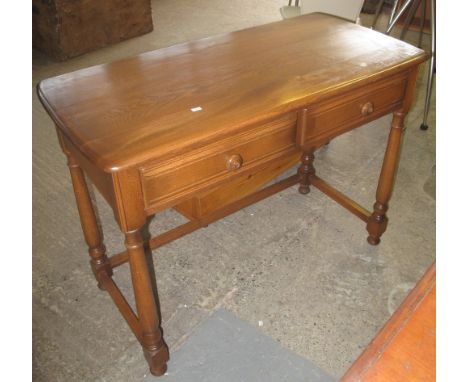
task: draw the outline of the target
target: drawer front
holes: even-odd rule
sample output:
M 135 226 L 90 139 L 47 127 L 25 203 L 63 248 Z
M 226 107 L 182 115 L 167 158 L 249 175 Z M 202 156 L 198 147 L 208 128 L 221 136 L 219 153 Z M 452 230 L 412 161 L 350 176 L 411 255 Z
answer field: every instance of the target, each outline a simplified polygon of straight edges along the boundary
M 213 190 L 209 190 L 201 195 L 182 202 L 174 207 L 177 211 L 191 220 L 204 217 L 233 203 L 245 197 L 254 193 L 264 187 L 264 186 L 278 177 L 293 166 L 297 166 L 300 161 L 301 151 L 296 151 L 291 154 L 256 168 L 236 178 L 217 187 Z
M 403 101 L 406 85 L 406 77 L 399 76 L 395 78 L 383 81 L 364 87 L 358 91 L 354 91 L 342 97 L 336 97 L 330 100 L 323 101 L 309 108 L 304 122 L 298 126 L 297 136 L 298 146 L 303 147 L 311 147 L 319 145 L 330 139 L 350 130 L 365 123 L 369 122 L 400 107 Z
M 295 142 L 297 113 L 291 113 L 283 117 L 263 125 L 252 128 L 247 131 L 222 140 L 191 152 L 174 157 L 169 160 L 141 169 L 142 186 L 147 213 L 153 213 L 161 209 L 171 207 L 177 203 L 204 190 L 235 178 L 259 166 L 289 154 L 297 150 Z

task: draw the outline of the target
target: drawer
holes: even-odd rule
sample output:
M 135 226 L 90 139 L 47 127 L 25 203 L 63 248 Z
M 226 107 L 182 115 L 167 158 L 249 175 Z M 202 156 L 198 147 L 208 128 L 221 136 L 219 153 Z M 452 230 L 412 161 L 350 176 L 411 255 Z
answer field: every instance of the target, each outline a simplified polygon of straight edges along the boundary
M 305 115 L 298 124 L 297 135 L 298 147 L 313 147 L 322 144 L 330 139 L 361 125 L 371 121 L 399 108 L 402 104 L 405 92 L 406 84 L 406 77 L 399 76 L 395 78 L 363 87 L 358 91 L 355 90 L 347 95 L 333 98 L 334 99 L 324 101 L 312 106 L 305 111 Z
M 226 138 L 193 151 L 173 157 L 168 160 L 140 169 L 142 186 L 146 210 L 149 214 L 174 205 L 207 189 L 229 181 L 267 163 L 297 151 L 296 142 L 296 127 L 297 113 L 291 113 L 273 121 L 249 129 L 232 137 Z
M 221 185 L 213 190 L 209 190 L 201 195 L 182 202 L 174 207 L 177 211 L 191 220 L 201 218 L 224 208 L 228 205 L 256 192 L 291 168 L 298 165 L 301 155 L 301 151 L 294 151 L 294 152 L 274 161 L 270 162 L 263 166 L 257 167 L 251 171 L 247 172 L 240 176 Z

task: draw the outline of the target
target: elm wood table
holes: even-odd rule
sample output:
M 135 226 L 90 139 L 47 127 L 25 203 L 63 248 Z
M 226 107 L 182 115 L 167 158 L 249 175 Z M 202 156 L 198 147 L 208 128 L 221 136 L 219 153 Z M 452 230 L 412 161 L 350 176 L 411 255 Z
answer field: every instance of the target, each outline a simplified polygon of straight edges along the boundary
M 403 128 L 403 121 L 412 101 L 418 67 L 427 57 L 424 52 L 403 42 L 332 16 L 312 14 L 296 18 L 154 51 L 114 63 L 92 67 L 42 81 L 38 87 L 39 97 L 56 125 L 60 144 L 67 158 L 85 238 L 88 245 L 92 268 L 101 289 L 107 290 L 140 343 L 153 375 L 162 375 L 170 354 L 161 334 L 160 315 L 153 292 L 149 268 L 145 259 L 145 247 L 153 249 L 295 184 L 299 184 L 299 192 L 307 194 L 312 184 L 366 222 L 369 244 L 378 244 L 387 224 L 386 213 L 394 179 Z M 314 150 L 335 137 L 390 112 L 394 114 L 372 213 L 333 188 L 317 176 L 313 166 Z M 107 257 L 85 180 L 85 174 L 113 208 L 118 225 L 125 236 L 126 252 Z M 189 222 L 145 242 L 143 234 L 149 217 L 166 208 L 174 208 L 188 218 Z M 112 279 L 113 268 L 128 261 L 130 265 L 137 312 L 133 311 Z M 263 187 L 286 169 L 300 162 L 298 173 L 268 187 Z

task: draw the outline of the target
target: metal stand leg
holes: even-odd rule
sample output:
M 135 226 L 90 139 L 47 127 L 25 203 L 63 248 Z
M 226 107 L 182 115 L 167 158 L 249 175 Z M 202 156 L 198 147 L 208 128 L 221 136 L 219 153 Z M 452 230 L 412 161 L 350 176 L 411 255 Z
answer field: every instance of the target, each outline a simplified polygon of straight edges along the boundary
M 396 10 L 398 4 L 398 0 L 394 0 L 392 8 L 388 22 L 387 27 L 388 28 L 392 22 L 395 16 Z
M 431 27 L 431 54 L 432 54 L 429 66 L 425 102 L 425 106 L 423 114 L 423 120 L 420 126 L 421 130 L 428 130 L 427 120 L 430 104 L 432 89 L 436 52 L 435 44 L 436 36 L 435 13 L 435 0 L 430 0 L 429 12 Z M 397 1 L 395 1 L 389 21 L 388 26 L 385 32 L 386 34 L 390 34 L 397 22 L 408 8 L 410 8 L 401 33 L 400 38 L 402 40 L 416 11 L 421 2 L 421 0 L 405 0 L 400 9 L 396 12 Z M 426 9 L 426 0 L 422 0 L 422 20 L 421 20 L 419 36 L 419 47 L 421 45 Z M 375 26 L 377 14 L 371 27 Z
M 436 37 L 435 12 L 435 7 L 434 0 L 430 0 L 430 7 L 431 37 L 431 52 L 432 54 L 429 67 L 428 76 L 426 95 L 425 101 L 425 105 L 423 117 L 423 121 L 420 127 L 421 130 L 428 130 L 427 119 L 430 105 L 430 101 L 432 90 L 433 77 L 434 73 L 434 68 L 436 53 L 435 43 Z
M 376 8 L 376 9 L 372 25 L 371 25 L 370 29 L 375 29 L 376 24 L 381 12 L 383 4 L 385 0 L 379 0 L 379 2 Z M 395 3 L 396 5 L 396 0 Z
M 414 0 L 413 3 L 410 8 L 403 27 L 400 36 L 400 40 L 403 40 L 405 36 L 411 22 L 414 17 L 415 13 L 421 2 L 421 0 Z
M 425 21 L 426 15 L 426 0 L 422 1 L 422 9 L 420 23 L 420 29 L 419 34 L 418 47 L 421 48 L 422 46 L 422 39 Z
M 406 0 L 396 15 L 392 19 L 389 23 L 389 27 L 388 25 L 386 32 L 385 30 L 385 34 L 389 35 L 398 20 L 402 17 L 403 14 L 413 2 L 415 0 Z

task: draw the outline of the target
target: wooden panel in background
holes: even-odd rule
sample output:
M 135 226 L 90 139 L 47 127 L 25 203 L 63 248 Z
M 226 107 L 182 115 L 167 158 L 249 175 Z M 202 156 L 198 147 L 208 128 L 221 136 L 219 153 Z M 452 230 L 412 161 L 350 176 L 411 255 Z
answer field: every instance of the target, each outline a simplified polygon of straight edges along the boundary
M 34 48 L 47 54 L 56 60 L 64 60 L 120 41 L 147 33 L 153 30 L 150 0 L 76 0 L 72 1 L 66 0 L 32 0 L 32 26 L 33 34 L 32 39 Z
M 396 381 L 415 382 L 431 382 L 436 380 L 436 267 L 434 263 L 375 338 L 347 372 L 340 381 L 345 382 L 392 382 Z
M 422 16 L 424 18 L 424 33 L 430 33 L 430 0 L 422 0 L 419 5 L 409 26 L 409 30 L 419 30 Z M 399 20 L 396 25 L 403 26 L 406 19 L 408 13 L 408 9 Z M 399 8 L 404 1 L 399 0 Z M 424 11 L 423 2 L 425 2 L 425 11 Z M 423 11 L 425 12 L 423 16 Z

